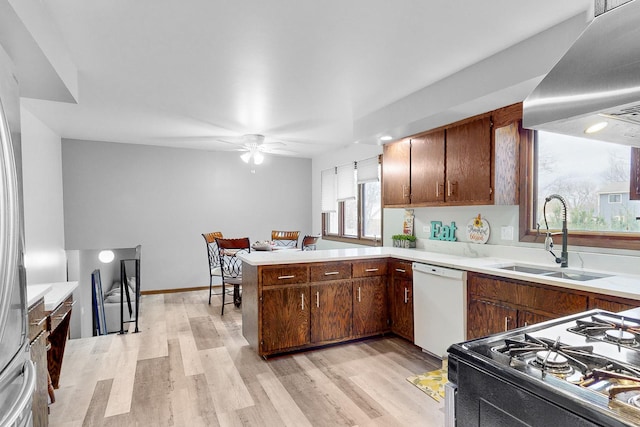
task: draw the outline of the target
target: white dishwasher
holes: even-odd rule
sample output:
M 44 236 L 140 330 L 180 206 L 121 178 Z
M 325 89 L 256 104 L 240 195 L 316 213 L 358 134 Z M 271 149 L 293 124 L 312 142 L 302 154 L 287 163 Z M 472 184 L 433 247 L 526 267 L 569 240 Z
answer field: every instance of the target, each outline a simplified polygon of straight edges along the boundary
M 418 263 L 413 263 L 413 280 L 414 336 L 415 344 L 424 350 L 438 357 L 443 358 L 447 356 L 447 349 L 451 344 L 465 341 L 466 333 L 466 272 L 442 267 Z

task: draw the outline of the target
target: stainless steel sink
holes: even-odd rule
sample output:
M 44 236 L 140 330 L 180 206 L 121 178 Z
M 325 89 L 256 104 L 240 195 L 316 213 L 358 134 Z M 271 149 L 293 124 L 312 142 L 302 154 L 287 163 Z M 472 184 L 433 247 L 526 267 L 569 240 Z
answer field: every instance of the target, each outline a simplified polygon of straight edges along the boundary
M 504 270 L 545 276 L 578 281 L 586 281 L 609 277 L 610 275 L 596 273 L 575 271 L 571 270 L 564 270 L 550 269 L 539 267 L 529 266 L 517 264 L 505 266 L 497 266 L 495 267 Z
M 510 265 L 512 266 L 499 267 L 500 269 L 513 271 L 518 272 L 533 274 L 548 274 L 552 272 L 551 270 L 541 268 L 525 266 L 521 265 Z
M 560 271 L 551 273 L 543 275 L 550 277 L 555 277 L 565 279 L 580 281 L 586 281 L 598 279 L 605 277 L 609 277 L 608 275 L 604 275 L 591 273 L 583 273 L 567 272 Z

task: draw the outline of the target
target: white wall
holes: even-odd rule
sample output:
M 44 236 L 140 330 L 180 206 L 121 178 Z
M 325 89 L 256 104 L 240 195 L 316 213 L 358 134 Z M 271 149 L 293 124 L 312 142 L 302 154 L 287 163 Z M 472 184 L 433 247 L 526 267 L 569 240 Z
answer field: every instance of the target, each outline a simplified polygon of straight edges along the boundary
M 21 108 L 22 152 L 25 236 L 25 264 L 27 272 L 27 284 L 34 284 L 67 281 L 66 256 L 64 248 L 64 225 L 61 144 L 61 138 L 45 125 L 25 108 Z
M 249 237 L 252 241 L 269 239 L 272 229 L 299 230 L 302 234 L 311 232 L 311 160 L 265 155 L 265 161 L 251 173 L 251 168 L 241 161 L 237 152 L 214 152 L 101 142 L 69 140 L 63 139 L 62 144 L 66 249 L 75 250 L 134 247 L 141 244 L 141 275 L 142 291 L 208 286 L 208 262 L 202 232 L 220 231 L 229 237 Z

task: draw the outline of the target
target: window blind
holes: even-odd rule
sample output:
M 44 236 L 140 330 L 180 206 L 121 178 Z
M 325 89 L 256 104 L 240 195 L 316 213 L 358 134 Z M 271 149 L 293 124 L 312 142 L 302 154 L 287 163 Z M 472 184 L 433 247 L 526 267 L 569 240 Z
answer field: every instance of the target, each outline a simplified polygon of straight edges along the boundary
M 355 163 L 351 163 L 336 167 L 337 187 L 337 200 L 340 201 L 355 199 L 356 197 L 355 169 Z
M 357 183 L 360 184 L 368 182 L 374 182 L 379 181 L 379 163 L 378 156 L 356 162 L 357 164 Z
M 332 168 L 321 171 L 321 208 L 322 212 L 337 212 L 336 191 L 336 175 L 335 168 Z

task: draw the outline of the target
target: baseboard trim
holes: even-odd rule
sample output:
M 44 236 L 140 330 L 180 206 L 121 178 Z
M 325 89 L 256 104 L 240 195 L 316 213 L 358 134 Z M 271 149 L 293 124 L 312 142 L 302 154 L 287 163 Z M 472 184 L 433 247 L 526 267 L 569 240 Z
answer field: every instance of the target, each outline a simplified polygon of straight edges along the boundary
M 141 295 L 148 295 L 159 294 L 174 293 L 194 291 L 198 291 L 207 290 L 210 288 L 208 286 L 204 286 L 202 287 L 177 288 L 173 289 L 151 290 L 143 290 L 141 291 Z

